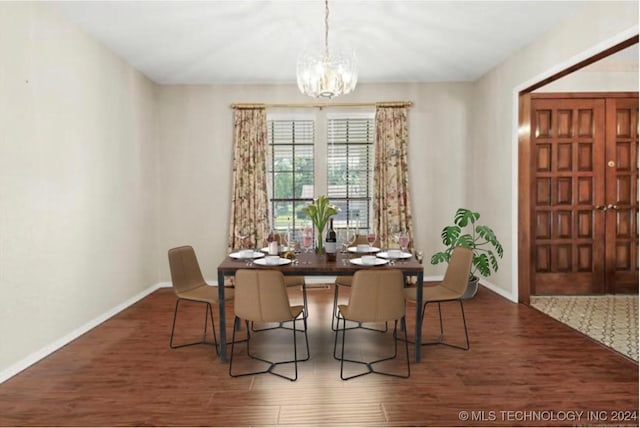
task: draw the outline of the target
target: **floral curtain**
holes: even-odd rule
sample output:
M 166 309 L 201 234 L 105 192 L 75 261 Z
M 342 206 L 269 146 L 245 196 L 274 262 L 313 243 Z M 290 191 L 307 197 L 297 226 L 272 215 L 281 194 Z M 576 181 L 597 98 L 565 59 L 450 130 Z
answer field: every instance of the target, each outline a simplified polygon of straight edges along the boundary
M 267 128 L 266 111 L 264 107 L 236 108 L 234 112 L 234 152 L 231 209 L 228 242 L 228 250 L 242 248 L 255 248 L 261 240 L 264 232 L 268 227 L 268 208 L 266 162 L 265 158 L 267 147 Z
M 398 243 L 393 236 L 403 229 L 412 239 L 408 247 L 413 247 L 413 229 L 411 212 L 408 173 L 408 161 L 407 157 L 408 147 L 407 106 L 396 107 L 378 106 L 376 110 L 375 123 L 376 121 L 374 192 L 374 200 L 373 207 L 376 231 L 382 248 L 397 247 Z

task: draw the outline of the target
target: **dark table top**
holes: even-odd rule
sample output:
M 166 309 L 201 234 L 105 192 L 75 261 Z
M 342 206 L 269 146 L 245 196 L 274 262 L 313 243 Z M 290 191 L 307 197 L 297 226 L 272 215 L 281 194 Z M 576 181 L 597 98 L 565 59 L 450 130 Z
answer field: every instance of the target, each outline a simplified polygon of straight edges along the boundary
M 360 257 L 362 254 L 346 253 L 347 254 L 338 253 L 335 261 L 327 261 L 326 255 L 318 255 L 314 253 L 302 253 L 295 256 L 298 262 L 280 266 L 263 266 L 255 264 L 248 265 L 247 260 L 241 259 L 235 259 L 227 256 L 218 267 L 218 273 L 227 274 L 232 274 L 239 269 L 275 269 L 280 271 L 286 275 L 352 275 L 357 271 L 363 269 L 370 269 L 381 270 L 398 269 L 402 271 L 406 274 L 416 274 L 423 271 L 423 266 L 413 257 L 406 259 L 397 260 L 394 265 L 386 264 L 379 266 L 363 266 L 350 263 L 349 259 Z

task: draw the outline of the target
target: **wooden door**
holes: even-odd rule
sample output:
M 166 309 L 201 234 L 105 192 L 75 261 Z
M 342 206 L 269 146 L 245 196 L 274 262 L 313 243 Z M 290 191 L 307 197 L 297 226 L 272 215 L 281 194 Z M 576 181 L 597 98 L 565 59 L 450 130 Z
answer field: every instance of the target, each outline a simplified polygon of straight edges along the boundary
M 638 97 L 633 98 L 610 98 L 606 100 L 606 164 L 605 169 L 607 210 L 606 215 L 606 292 L 613 293 L 638 292 L 638 147 Z
M 576 94 L 540 94 L 531 98 L 531 160 L 530 214 L 531 258 L 531 294 L 590 294 L 638 292 L 638 98 L 608 95 L 599 97 Z
M 605 218 L 606 211 L 604 178 L 605 104 L 604 99 L 543 99 L 533 98 L 531 106 L 531 199 L 530 203 L 532 272 L 531 294 L 591 294 L 604 292 Z

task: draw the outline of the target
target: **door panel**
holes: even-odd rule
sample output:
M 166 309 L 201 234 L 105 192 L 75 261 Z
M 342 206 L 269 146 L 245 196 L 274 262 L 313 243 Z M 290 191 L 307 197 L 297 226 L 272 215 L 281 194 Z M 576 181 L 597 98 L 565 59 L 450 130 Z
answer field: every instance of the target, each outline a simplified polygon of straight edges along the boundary
M 611 98 L 606 101 L 607 114 L 606 131 L 606 195 L 608 210 L 606 216 L 606 269 L 607 291 L 611 293 L 638 292 L 638 134 L 638 98 Z
M 604 292 L 604 259 L 605 213 L 595 208 L 605 206 L 604 167 L 604 146 L 605 102 L 601 99 L 537 99 L 532 99 L 531 140 L 533 154 L 531 169 L 535 186 L 531 199 L 532 237 L 532 294 L 588 294 Z
M 531 294 L 571 294 L 638 293 L 638 129 L 638 97 L 624 95 L 582 96 L 575 94 L 565 97 L 556 93 L 548 98 L 541 96 L 533 97 L 531 102 L 530 167 L 531 175 L 530 226 L 532 259 L 530 266 Z

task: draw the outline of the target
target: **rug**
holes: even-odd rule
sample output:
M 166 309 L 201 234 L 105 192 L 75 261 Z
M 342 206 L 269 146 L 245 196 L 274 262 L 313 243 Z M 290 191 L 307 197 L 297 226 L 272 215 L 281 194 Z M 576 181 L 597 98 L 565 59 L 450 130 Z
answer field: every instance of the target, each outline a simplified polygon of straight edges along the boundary
M 607 346 L 638 362 L 638 296 L 624 295 L 606 295 L 604 296 L 531 296 L 531 306 Z

